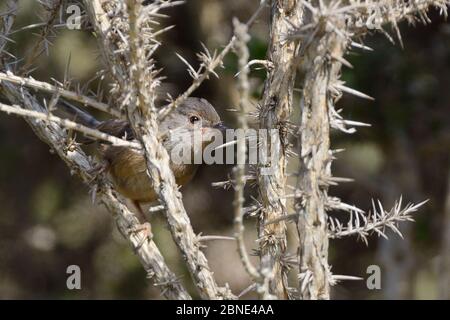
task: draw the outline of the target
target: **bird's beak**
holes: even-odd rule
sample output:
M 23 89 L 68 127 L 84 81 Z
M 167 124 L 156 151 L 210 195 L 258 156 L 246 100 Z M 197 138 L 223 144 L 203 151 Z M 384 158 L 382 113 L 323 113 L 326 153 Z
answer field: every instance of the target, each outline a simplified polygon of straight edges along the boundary
M 223 132 L 224 132 L 228 129 L 230 129 L 226 126 L 221 122 L 220 122 L 218 123 L 212 127 L 216 129 L 217 129 Z

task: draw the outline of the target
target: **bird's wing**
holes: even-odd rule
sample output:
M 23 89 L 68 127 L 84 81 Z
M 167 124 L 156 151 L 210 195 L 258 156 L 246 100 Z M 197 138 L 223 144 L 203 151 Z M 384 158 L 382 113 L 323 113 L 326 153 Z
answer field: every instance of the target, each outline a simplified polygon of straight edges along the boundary
M 96 128 L 100 131 L 117 137 L 123 139 L 130 141 L 134 139 L 135 139 L 135 137 L 130 125 L 127 121 L 123 120 L 111 119 L 112 120 L 107 120 L 100 123 Z

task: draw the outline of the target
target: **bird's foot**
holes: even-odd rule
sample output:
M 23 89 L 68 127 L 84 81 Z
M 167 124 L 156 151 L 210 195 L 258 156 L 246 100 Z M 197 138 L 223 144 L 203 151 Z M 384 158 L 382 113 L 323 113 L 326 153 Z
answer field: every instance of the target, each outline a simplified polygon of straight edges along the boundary
M 88 171 L 88 173 L 90 176 L 88 183 L 91 187 L 90 191 L 92 204 L 93 203 L 95 203 L 97 194 L 98 186 L 99 179 L 103 173 L 107 170 L 107 164 L 105 163 L 96 163 L 93 168 Z
M 149 222 L 146 222 L 135 226 L 128 229 L 128 234 L 142 234 L 143 236 L 140 240 L 140 242 L 136 245 L 134 249 L 135 251 L 139 250 L 146 241 L 151 241 L 153 237 L 152 231 L 151 230 L 151 226 Z
M 87 172 L 92 176 L 90 183 L 91 183 L 97 180 L 101 175 L 107 171 L 108 167 L 109 166 L 105 163 L 97 163 L 92 169 Z

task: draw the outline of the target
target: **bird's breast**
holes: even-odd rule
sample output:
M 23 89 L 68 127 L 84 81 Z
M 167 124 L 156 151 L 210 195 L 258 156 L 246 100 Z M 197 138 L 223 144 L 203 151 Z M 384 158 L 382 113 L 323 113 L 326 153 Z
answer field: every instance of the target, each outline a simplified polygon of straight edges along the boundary
M 153 183 L 147 173 L 147 168 L 145 159 L 143 155 L 127 148 L 121 147 L 113 147 L 109 146 L 104 149 L 103 156 L 108 163 L 109 167 L 109 172 L 112 178 L 116 188 L 121 194 L 130 199 L 141 202 L 151 202 L 157 200 L 157 195 L 154 189 Z M 171 163 L 171 169 L 172 169 L 178 185 L 182 186 L 189 182 L 195 174 L 198 166 L 187 164 L 176 164 Z

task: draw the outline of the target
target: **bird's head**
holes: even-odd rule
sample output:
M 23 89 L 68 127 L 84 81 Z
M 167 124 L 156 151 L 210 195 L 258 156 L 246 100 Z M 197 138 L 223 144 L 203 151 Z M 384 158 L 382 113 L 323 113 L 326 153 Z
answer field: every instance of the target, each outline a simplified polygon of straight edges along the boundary
M 159 128 L 160 132 L 165 137 L 164 142 L 165 146 L 169 153 L 175 148 L 188 148 L 192 154 L 202 152 L 205 147 L 218 135 L 222 135 L 227 128 L 223 124 L 216 110 L 206 99 L 191 97 L 186 99 L 183 103 L 176 108 L 160 123 Z

